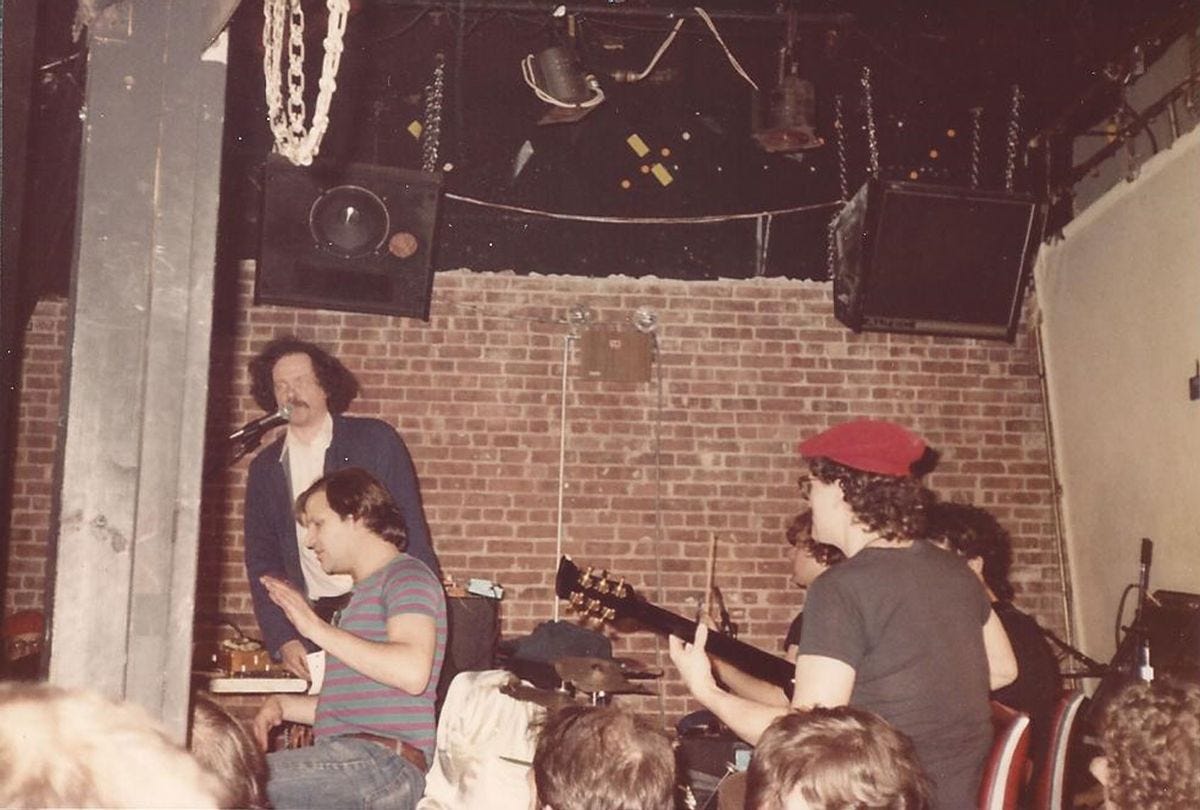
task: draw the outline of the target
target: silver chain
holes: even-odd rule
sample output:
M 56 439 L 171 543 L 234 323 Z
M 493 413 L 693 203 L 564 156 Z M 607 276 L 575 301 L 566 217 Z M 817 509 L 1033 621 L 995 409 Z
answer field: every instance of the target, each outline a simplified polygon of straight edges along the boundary
M 445 55 L 439 51 L 435 56 L 435 65 L 431 82 L 426 88 L 422 145 L 422 171 L 432 173 L 437 170 L 440 142 L 440 134 L 444 89 Z
M 970 150 L 969 183 L 971 189 L 979 188 L 981 144 L 981 127 L 982 107 L 975 107 L 970 109 L 971 121 L 971 139 Z
M 840 199 L 845 202 L 849 197 L 849 189 L 844 116 L 842 95 L 837 94 L 834 101 L 835 109 L 835 116 L 834 125 L 836 152 L 837 152 Z
M 1019 85 L 1013 85 L 1006 146 L 1005 181 L 1005 190 L 1010 193 L 1014 190 L 1014 178 L 1018 139 L 1020 131 L 1020 111 L 1022 95 Z
M 864 65 L 862 70 L 861 81 L 864 97 L 864 101 L 867 123 L 870 175 L 874 178 L 879 177 L 879 155 L 876 124 L 873 103 L 871 81 L 871 71 L 869 66 Z
M 276 150 L 297 165 L 309 165 L 317 154 L 329 123 L 328 113 L 336 85 L 349 9 L 349 0 L 326 0 L 328 11 L 328 31 L 323 41 L 324 57 L 311 129 L 307 125 L 307 111 L 304 99 L 305 85 L 304 63 L 305 55 L 304 34 L 305 22 L 301 0 L 263 0 L 264 21 L 263 32 L 265 93 L 268 109 L 268 122 L 274 136 Z M 285 105 L 280 85 L 283 45 L 287 38 L 288 58 L 286 77 L 287 101 Z

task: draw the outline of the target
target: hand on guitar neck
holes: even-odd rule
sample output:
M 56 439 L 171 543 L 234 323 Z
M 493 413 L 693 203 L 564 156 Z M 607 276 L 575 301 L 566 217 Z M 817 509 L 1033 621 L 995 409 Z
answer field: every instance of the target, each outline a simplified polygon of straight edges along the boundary
M 595 574 L 590 567 L 582 572 L 569 557 L 562 557 L 556 577 L 556 595 L 569 601 L 575 610 L 606 622 L 619 618 L 631 618 L 660 633 L 672 635 L 691 643 L 696 634 L 697 623 L 652 604 L 644 599 L 624 579 L 612 580 L 605 573 Z M 730 662 L 739 669 L 761 680 L 779 687 L 790 697 L 793 685 L 794 665 L 786 659 L 770 654 L 723 633 L 707 632 L 704 651 Z

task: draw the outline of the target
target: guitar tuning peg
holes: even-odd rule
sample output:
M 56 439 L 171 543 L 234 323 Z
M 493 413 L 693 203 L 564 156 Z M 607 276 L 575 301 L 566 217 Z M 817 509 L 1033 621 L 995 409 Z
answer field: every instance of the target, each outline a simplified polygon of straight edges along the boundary
M 601 569 L 600 576 L 602 579 L 607 580 L 608 578 L 608 570 L 606 569 Z
M 577 592 L 572 592 L 568 600 L 571 605 L 575 607 L 580 607 L 584 601 L 584 597 L 582 593 L 575 591 Z
M 588 612 L 594 615 L 599 615 L 602 607 L 598 599 L 591 599 L 587 601 L 586 605 Z
M 621 577 L 614 589 L 615 594 L 620 597 L 625 597 L 627 593 L 626 581 L 625 577 Z
M 610 589 L 611 584 L 608 579 L 602 579 L 597 585 L 596 590 L 601 593 L 608 593 Z
M 616 612 L 613 608 L 606 608 L 601 615 L 602 619 L 606 622 L 611 622 L 615 618 Z
M 593 577 L 594 568 L 592 566 L 588 566 L 585 572 L 580 575 L 579 580 L 580 584 L 586 587 Z

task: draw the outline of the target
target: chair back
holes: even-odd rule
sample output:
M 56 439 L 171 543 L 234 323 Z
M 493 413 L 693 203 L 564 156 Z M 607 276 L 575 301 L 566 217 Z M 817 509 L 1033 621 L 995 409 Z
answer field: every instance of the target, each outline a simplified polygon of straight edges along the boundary
M 1076 690 L 1063 695 L 1056 708 L 1052 730 L 1052 737 L 1043 761 L 1038 764 L 1037 780 L 1032 805 L 1033 810 L 1062 810 L 1065 791 L 1069 744 L 1073 730 L 1085 697 L 1082 691 Z
M 1022 777 L 1029 748 L 1029 717 L 995 701 L 991 701 L 994 736 L 994 742 L 987 761 L 979 793 L 979 810 L 1015 810 L 1018 806 L 1022 783 Z

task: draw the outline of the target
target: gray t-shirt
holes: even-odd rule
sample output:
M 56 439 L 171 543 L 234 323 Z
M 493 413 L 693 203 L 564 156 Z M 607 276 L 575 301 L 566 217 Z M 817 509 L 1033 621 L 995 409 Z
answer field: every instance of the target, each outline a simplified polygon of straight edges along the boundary
M 918 756 L 935 787 L 935 807 L 941 810 L 964 810 L 975 807 L 984 762 L 992 743 L 988 667 L 981 629 L 991 610 L 983 587 L 961 559 L 920 540 L 905 548 L 869 547 L 821 575 L 808 589 L 799 654 L 832 657 L 855 668 L 855 683 L 849 704 L 877 713 L 913 740 Z

